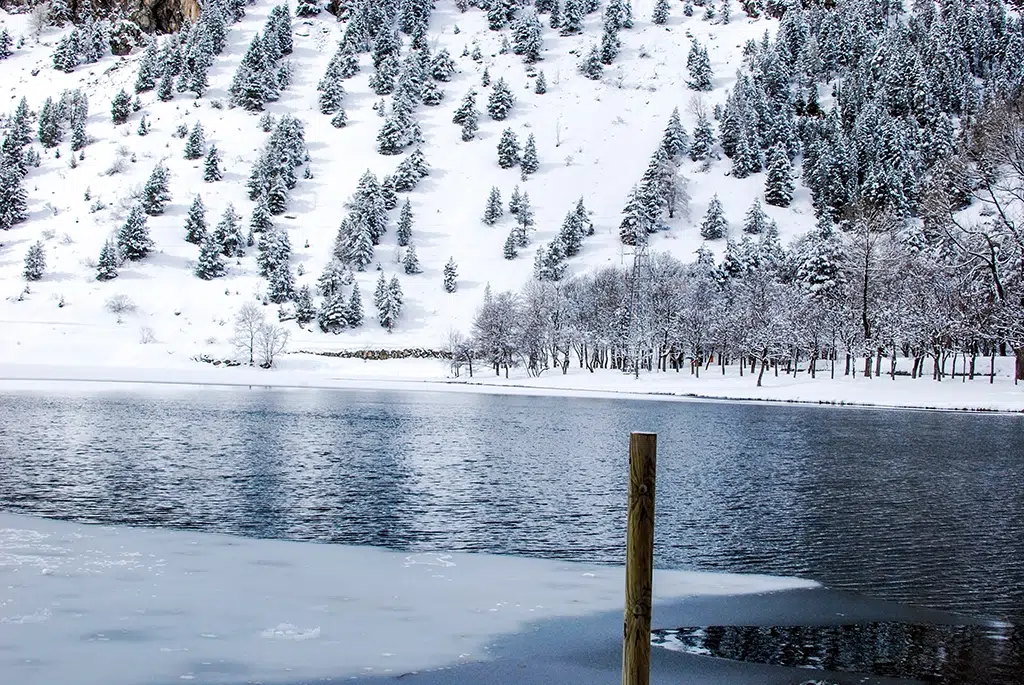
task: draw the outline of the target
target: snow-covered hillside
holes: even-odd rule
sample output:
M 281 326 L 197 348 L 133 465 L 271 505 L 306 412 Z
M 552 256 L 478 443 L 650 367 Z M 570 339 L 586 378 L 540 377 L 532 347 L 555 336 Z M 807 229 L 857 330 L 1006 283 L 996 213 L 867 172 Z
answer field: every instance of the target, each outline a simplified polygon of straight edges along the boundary
M 430 173 L 408 196 L 414 215 L 413 240 L 424 272 L 407 276 L 396 262 L 395 210 L 368 271 L 356 274 L 368 313 L 365 325 L 334 336 L 292 324 L 292 349 L 439 347 L 449 327 L 467 331 L 488 282 L 494 290 L 517 289 L 533 274 L 533 250 L 556 235 L 567 211 L 582 197 L 597 231 L 568 263 L 570 274 L 632 260 L 617 235 L 621 211 L 631 186 L 639 180 L 674 108 L 678 107 L 687 131 L 695 125 L 685 66 L 691 35 L 708 46 L 716 88 L 703 96 L 709 108 L 722 102 L 738 68 L 744 43 L 778 27 L 774 19 L 749 20 L 736 5 L 727 26 L 683 15 L 682 3 L 673 3 L 666 26 L 651 24 L 652 2 L 634 1 L 635 27 L 621 32 L 621 53 L 598 82 L 585 77 L 576 66 L 601 33 L 601 12 L 586 15 L 584 35 L 564 37 L 544 24 L 542 60 L 530 69 L 513 53 L 500 54 L 507 31 L 488 31 L 486 12 L 473 8 L 461 14 L 452 2 L 437 1 L 428 32 L 432 52 L 447 48 L 458 65 L 440 106 L 417 109 Z M 44 29 L 38 43 L 29 35 L 28 15 L 0 15 L 13 37 L 26 36 L 25 45 L 0 65 L 10 112 L 24 95 L 34 112 L 65 89 L 84 88 L 90 102 L 84 158 L 72 167 L 68 140 L 42 153 L 42 164 L 28 173 L 29 219 L 0 234 L 0 323 L 4 356 L 9 360 L 29 360 L 45 348 L 49 355 L 88 355 L 101 362 L 112 355 L 131 355 L 143 330 L 170 354 L 227 356 L 232 318 L 243 302 L 264 296 L 267 282 L 258 276 L 253 248 L 242 258 L 229 260 L 226 277 L 205 281 L 192 274 L 199 248 L 185 241 L 185 215 L 196 194 L 202 195 L 211 227 L 231 202 L 247 225 L 253 206 L 244 184 L 266 138 L 256 114 L 225 106 L 232 77 L 253 35 L 264 26 L 272 2 L 260 0 L 229 30 L 226 48 L 210 68 L 210 88 L 200 99 L 183 92 L 162 103 L 155 90 L 140 94 L 142 108 L 121 126 L 111 123 L 111 101 L 121 88 L 132 94 L 142 49 L 124 58 L 109 56 L 67 74 L 52 68 L 52 52 L 69 29 Z M 376 137 L 382 121 L 372 107 L 379 99 L 368 86 L 370 56 L 363 53 L 361 73 L 345 82 L 348 125 L 337 129 L 319 112 L 317 87 L 346 25 L 324 11 L 314 18 L 294 20 L 293 84 L 266 108 L 274 116 L 290 113 L 304 120 L 313 178 L 298 180 L 285 215 L 276 222 L 289 232 L 297 284 L 314 285 L 330 255 L 345 203 L 368 168 L 380 177 L 393 172 L 402 158 L 376 153 Z M 741 180 L 727 177 L 728 161 L 714 162 L 706 173 L 688 159 L 683 163 L 692 199 L 689 216 L 671 221 L 671 230 L 652 237 L 652 251 L 668 250 L 688 262 L 702 241 L 697 227 L 713 194 L 720 194 L 735 231 L 752 200 L 763 193 L 763 172 Z M 169 168 L 172 199 L 163 214 L 148 219 L 155 250 L 147 259 L 126 264 L 114 281 L 97 282 L 95 264 L 104 243 L 125 220 L 131 196 L 161 161 Z M 501 250 L 515 219 L 508 214 L 491 227 L 480 221 L 488 193 L 496 185 L 506 203 L 517 184 L 530 195 L 536 217 L 536 235 L 516 260 L 504 260 Z M 517 99 L 507 121 L 492 121 L 484 112 L 475 141 L 463 142 L 451 116 L 468 90 L 477 88 L 482 110 L 488 89 L 480 85 L 485 68 L 493 81 L 504 76 Z M 175 129 L 200 121 L 227 167 L 223 182 L 203 183 L 203 160 L 187 161 Z M 371 302 L 379 264 L 387 275 L 399 274 L 406 305 L 392 334 L 377 325 Z M 540 168 L 523 183 L 518 169 L 500 169 L 495 146 L 507 126 L 523 141 L 530 132 L 536 137 Z M 815 220 L 802 187 L 790 209 L 765 207 L 786 236 L 809 229 Z M 47 265 L 44 277 L 26 287 L 22 275 L 24 252 L 38 239 L 44 243 Z M 442 288 L 442 269 L 450 257 L 458 264 L 458 290 L 450 295 Z M 123 293 L 138 309 L 120 316 L 106 310 L 108 299 Z M 534 72 L 544 72 L 548 92 L 536 95 Z M 122 173 L 106 175 L 118 157 L 131 159 Z M 478 44 L 484 57 L 479 62 L 462 54 Z M 136 135 L 142 116 L 152 125 L 147 137 Z

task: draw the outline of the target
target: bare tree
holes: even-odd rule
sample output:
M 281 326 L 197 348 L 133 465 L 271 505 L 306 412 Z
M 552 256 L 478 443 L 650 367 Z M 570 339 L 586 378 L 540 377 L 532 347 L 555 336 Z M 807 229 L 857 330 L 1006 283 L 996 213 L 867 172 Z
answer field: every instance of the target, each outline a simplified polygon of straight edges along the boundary
M 32 8 L 29 18 L 29 29 L 33 37 L 38 41 L 41 35 L 42 31 L 46 29 L 49 24 L 49 3 L 41 3 Z
M 260 329 L 265 323 L 264 313 L 255 302 L 247 302 L 239 310 L 235 319 L 234 332 L 230 340 L 236 352 L 243 354 L 248 354 L 250 367 L 255 365 L 255 355 L 257 348 L 257 340 L 260 334 Z
M 260 365 L 264 368 L 271 368 L 277 355 L 285 351 L 291 334 L 283 328 L 270 323 L 263 323 L 257 328 L 255 339 L 256 350 L 260 357 Z

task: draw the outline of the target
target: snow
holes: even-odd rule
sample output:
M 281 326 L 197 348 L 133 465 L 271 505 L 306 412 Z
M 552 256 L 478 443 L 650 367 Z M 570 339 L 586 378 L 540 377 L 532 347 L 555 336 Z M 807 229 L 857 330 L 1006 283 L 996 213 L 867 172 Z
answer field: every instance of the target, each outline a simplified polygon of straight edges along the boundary
M 195 193 L 202 193 L 211 226 L 230 201 L 247 220 L 252 208 L 243 184 L 265 138 L 255 116 L 238 109 L 214 109 L 213 102 L 226 103 L 226 88 L 252 36 L 261 29 L 273 3 L 262 0 L 228 31 L 228 47 L 210 71 L 210 89 L 201 100 L 181 93 L 165 104 L 152 92 L 142 94 L 143 109 L 120 127 L 110 123 L 110 102 L 121 87 L 131 92 L 140 55 L 107 58 L 67 74 L 52 69 L 51 52 L 66 30 L 46 29 L 38 44 L 28 34 L 28 15 L 0 14 L 0 22 L 27 42 L 0 69 L 11 112 L 23 94 L 33 110 L 66 88 L 83 87 L 91 100 L 87 131 L 94 138 L 75 170 L 69 167 L 66 141 L 59 160 L 49 151 L 28 177 L 30 220 L 0 235 L 0 379 L 44 378 L 334 386 L 401 380 L 413 383 L 450 381 L 443 363 L 414 361 L 369 364 L 291 355 L 273 373 L 203 368 L 191 356 L 230 357 L 231 319 L 242 304 L 266 291 L 254 262 L 255 249 L 228 269 L 228 277 L 205 282 L 191 275 L 198 248 L 184 241 L 184 217 Z M 749 20 L 735 2 L 730 25 L 710 24 L 674 5 L 666 27 L 649 23 L 653 2 L 634 1 L 635 28 L 622 31 L 623 51 L 599 82 L 577 74 L 576 63 L 600 34 L 600 13 L 588 14 L 584 36 L 561 37 L 545 26 L 543 69 L 549 92 L 537 96 L 518 56 L 498 54 L 502 33 L 488 31 L 484 12 L 458 13 L 450 2 L 438 3 L 429 27 L 432 50 L 449 49 L 459 68 L 440 107 L 418 107 L 431 174 L 409 195 L 415 216 L 413 238 L 424 273 L 400 277 L 406 305 L 393 334 L 377 326 L 368 299 L 378 275 L 375 270 L 356 275 L 368 314 L 362 328 L 335 336 L 286 324 L 292 335 L 290 349 L 325 352 L 355 349 L 440 348 L 449 329 L 468 332 L 485 288 L 518 289 L 532 274 L 532 247 L 511 262 L 502 258 L 502 246 L 514 219 L 507 214 L 491 228 L 480 221 L 488 190 L 497 184 L 506 202 L 516 184 L 529 193 L 538 224 L 533 246 L 550 241 L 576 198 L 582 195 L 598 232 L 569 263 L 569 274 L 630 262 L 616 232 L 629 188 L 639 179 L 674 106 L 688 131 L 694 128 L 685 65 L 691 35 L 707 46 L 715 75 L 713 92 L 702 95 L 710 109 L 734 83 L 744 42 L 777 29 L 772 19 Z M 314 19 L 294 20 L 294 83 L 267 110 L 276 116 L 290 112 L 305 120 L 314 180 L 299 180 L 286 215 L 277 220 L 289 232 L 294 266 L 304 269 L 296 284 L 313 284 L 328 259 L 345 202 L 368 167 L 380 176 L 394 170 L 401 158 L 377 155 L 374 140 L 381 121 L 370 107 L 379 99 L 366 84 L 372 70 L 364 54 L 361 74 L 345 82 L 348 126 L 336 130 L 317 109 L 317 86 L 344 26 L 324 12 Z M 537 392 L 647 394 L 1017 411 L 1024 409 L 1024 391 L 1012 385 L 1008 360 L 1000 359 L 996 384 L 895 380 L 767 378 L 763 389 L 733 368 L 724 379 L 713 369 L 698 381 L 687 374 L 652 374 L 638 383 L 616 372 L 547 374 L 531 380 L 522 373 L 507 382 L 484 373 L 458 388 Z M 651 248 L 689 261 L 700 244 L 699 223 L 713 195 L 721 197 L 734 232 L 765 182 L 763 172 L 741 180 L 727 176 L 729 160 L 716 161 L 706 173 L 687 159 L 683 171 L 690 179 L 691 213 L 652 238 Z M 126 265 L 115 281 L 95 282 L 94 264 L 103 243 L 127 214 L 127 197 L 161 160 L 170 168 L 172 201 L 164 215 L 148 219 L 157 252 L 143 262 Z M 505 76 L 518 100 L 506 122 L 482 117 L 478 140 L 464 144 L 450 116 L 468 90 L 476 86 L 481 110 L 485 93 L 478 83 L 486 65 L 493 80 Z M 228 167 L 223 183 L 202 182 L 202 160 L 187 161 L 174 129 L 200 121 Z M 521 140 L 536 135 L 541 170 L 522 183 L 517 169 L 499 169 L 495 147 L 502 130 L 510 125 Z M 814 226 L 807 190 L 800 185 L 790 209 L 763 206 L 788 240 Z M 39 238 L 46 248 L 47 274 L 26 292 L 21 274 L 24 252 Z M 388 275 L 400 272 L 394 227 L 398 211 L 374 256 Z M 449 295 L 442 287 L 442 269 L 451 256 L 459 266 L 458 292 Z M 137 157 L 122 174 L 104 175 L 122 147 Z M 106 310 L 106 301 L 119 294 L 131 298 L 136 310 L 118 315 Z M 486 55 L 480 64 L 460 54 L 476 42 Z M 135 134 L 143 113 L 153 128 L 145 139 Z M 88 211 L 97 198 L 108 205 L 103 211 Z M 724 240 L 709 245 L 721 253 Z
M 475 376 L 450 377 L 447 361 L 432 359 L 402 359 L 379 361 L 318 357 L 310 355 L 286 355 L 277 368 L 267 370 L 244 367 L 219 368 L 149 349 L 150 355 L 133 357 L 128 363 L 86 364 L 24 364 L 0 362 L 0 390 L 50 388 L 59 391 L 83 384 L 112 383 L 155 384 L 152 389 L 163 393 L 178 384 L 303 388 L 371 389 L 575 396 L 664 401 L 706 399 L 797 402 L 801 403 L 930 409 L 1024 412 L 1024 391 L 1010 380 L 1010 360 L 1005 360 L 992 386 L 986 377 L 963 383 L 958 379 L 935 382 L 929 377 L 913 380 L 906 377 L 865 379 L 841 377 L 831 380 L 826 369 L 820 368 L 817 380 L 802 372 L 797 378 L 767 374 L 760 389 L 749 373 L 740 378 L 737 365 L 729 368 L 726 377 L 714 366 L 695 379 L 688 371 L 643 374 L 639 380 L 615 370 L 589 372 L 574 365 L 566 376 L 557 371 L 548 371 L 538 378 L 529 377 L 520 369 L 514 369 L 507 380 L 487 368 L 475 369 Z
M 622 609 L 623 576 L 620 568 L 484 555 L 428 553 L 409 554 L 381 549 L 246 539 L 213 534 L 84 525 L 0 513 L 0 669 L 6 681 L 26 685 L 63 682 L 110 685 L 199 679 L 204 682 L 289 681 L 369 674 L 398 674 L 487 658 L 488 647 L 497 637 L 526 630 L 530 624 L 558 617 L 580 617 Z M 737 595 L 816 587 L 813 582 L 792 578 L 656 570 L 653 601 L 657 604 L 680 597 Z

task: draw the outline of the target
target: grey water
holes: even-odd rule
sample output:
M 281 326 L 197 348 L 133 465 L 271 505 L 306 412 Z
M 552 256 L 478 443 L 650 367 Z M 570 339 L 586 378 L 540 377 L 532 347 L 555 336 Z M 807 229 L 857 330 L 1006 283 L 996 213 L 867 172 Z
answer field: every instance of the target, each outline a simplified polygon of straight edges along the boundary
M 656 537 L 658 567 L 794 575 L 862 595 L 1012 623 L 1010 642 L 1024 670 L 1021 628 L 1024 623 L 1024 419 L 1018 416 L 704 402 L 673 402 L 388 391 L 287 390 L 140 386 L 112 390 L 28 391 L 0 393 L 0 510 L 87 521 L 196 529 L 253 536 L 376 545 L 400 549 L 476 551 L 610 563 L 623 561 L 627 443 L 630 430 L 655 431 L 659 437 Z

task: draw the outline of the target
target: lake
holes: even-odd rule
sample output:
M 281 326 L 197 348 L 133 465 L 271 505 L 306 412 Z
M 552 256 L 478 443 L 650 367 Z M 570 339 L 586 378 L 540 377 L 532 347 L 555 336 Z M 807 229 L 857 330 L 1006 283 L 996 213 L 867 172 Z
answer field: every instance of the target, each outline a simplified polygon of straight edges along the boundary
M 650 430 L 659 434 L 656 563 L 658 567 L 797 575 L 868 596 L 1024 626 L 1024 419 L 1017 416 L 709 402 L 640 401 L 454 393 L 123 386 L 115 389 L 58 391 L 52 388 L 0 393 L 0 510 L 85 521 L 208 530 L 251 536 L 365 544 L 407 550 L 476 551 L 610 563 L 623 561 L 628 432 Z

